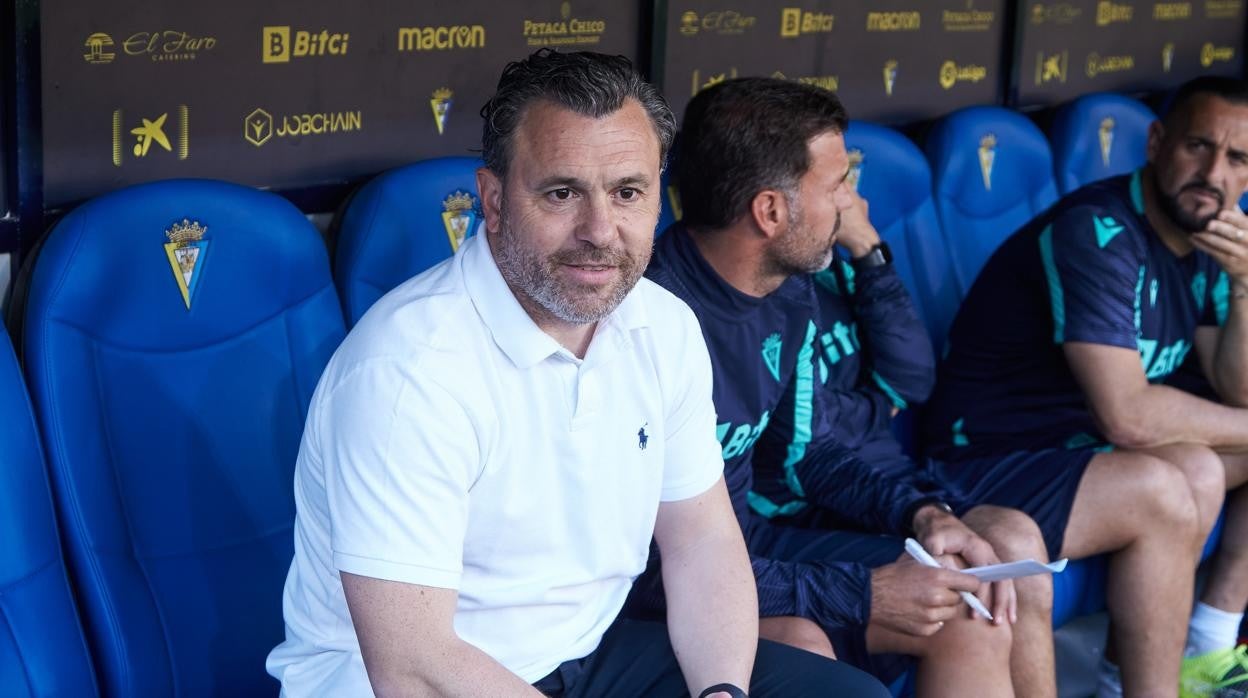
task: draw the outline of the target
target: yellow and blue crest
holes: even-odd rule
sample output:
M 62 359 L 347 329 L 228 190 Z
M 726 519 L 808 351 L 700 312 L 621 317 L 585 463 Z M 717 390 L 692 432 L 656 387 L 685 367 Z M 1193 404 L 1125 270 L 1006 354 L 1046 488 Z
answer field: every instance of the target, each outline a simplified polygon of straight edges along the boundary
M 978 157 L 984 185 L 986 190 L 991 191 L 992 174 L 995 161 L 997 146 L 997 138 L 994 134 L 989 133 L 982 137 L 978 149 Z
M 858 148 L 851 148 L 848 152 L 848 166 L 847 181 L 854 191 L 857 192 L 859 187 L 865 156 L 862 150 Z
M 184 218 L 180 223 L 176 222 L 165 233 L 169 241 L 163 245 L 178 288 L 187 309 L 189 310 L 202 277 L 210 241 L 203 238 L 208 228 L 197 222 Z
M 478 216 L 476 210 L 476 199 L 471 194 L 461 191 L 455 191 L 443 201 L 442 219 L 453 252 L 457 251 L 462 242 L 475 231 L 478 221 Z
M 449 89 L 444 87 L 438 89 L 433 92 L 430 102 L 435 120 L 435 124 L 439 135 L 443 134 L 453 101 L 453 92 Z

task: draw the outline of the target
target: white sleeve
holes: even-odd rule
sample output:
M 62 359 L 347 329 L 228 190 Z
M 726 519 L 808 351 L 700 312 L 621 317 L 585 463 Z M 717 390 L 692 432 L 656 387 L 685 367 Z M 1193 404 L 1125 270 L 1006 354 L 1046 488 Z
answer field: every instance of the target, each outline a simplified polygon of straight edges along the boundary
M 355 370 L 336 387 L 325 403 L 319 423 L 330 519 L 333 562 L 339 570 L 363 576 L 445 588 L 458 588 L 461 576 L 463 544 L 467 524 L 469 488 L 480 472 L 480 458 L 476 433 L 463 407 L 445 390 L 414 367 L 401 367 L 388 360 L 377 360 Z
M 713 400 L 713 381 L 710 357 L 698 322 L 692 311 L 682 303 L 680 343 L 670 347 L 670 355 L 676 357 L 674 363 L 668 365 L 670 378 L 676 385 L 667 398 L 667 424 L 665 459 L 661 501 L 674 501 L 691 498 L 707 491 L 722 476 L 724 467 L 720 445 L 716 438 L 716 415 Z

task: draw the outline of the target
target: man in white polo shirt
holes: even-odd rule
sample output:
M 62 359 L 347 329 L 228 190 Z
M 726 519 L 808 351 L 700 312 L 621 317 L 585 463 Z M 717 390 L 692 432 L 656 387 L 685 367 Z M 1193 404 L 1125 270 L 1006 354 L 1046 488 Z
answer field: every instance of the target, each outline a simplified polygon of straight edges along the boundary
M 689 307 L 640 276 L 647 265 L 660 201 L 659 173 L 676 124 L 665 102 L 621 57 L 541 51 L 505 69 L 495 95 L 483 110 L 485 167 L 478 174 L 487 234 L 466 240 L 455 257 L 403 284 L 370 309 L 332 359 L 313 397 L 296 470 L 295 554 L 283 599 L 288 638 L 268 658 L 287 695 L 685 695 L 728 697 L 755 695 L 884 695 L 882 687 L 848 667 L 778 644 L 757 644 L 757 600 L 743 540 L 728 502 L 715 432 L 709 356 Z M 652 533 L 663 555 L 670 627 L 615 619 L 635 578 L 644 569 Z

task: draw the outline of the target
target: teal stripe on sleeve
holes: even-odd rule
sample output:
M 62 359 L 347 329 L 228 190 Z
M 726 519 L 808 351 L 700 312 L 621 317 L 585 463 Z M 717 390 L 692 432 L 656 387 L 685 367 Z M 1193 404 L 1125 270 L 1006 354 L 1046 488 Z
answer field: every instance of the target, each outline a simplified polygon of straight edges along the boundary
M 1217 324 L 1221 326 L 1225 324 L 1229 310 L 1229 279 L 1225 271 L 1220 272 L 1212 289 L 1212 299 L 1214 304 Z
M 1143 196 L 1141 176 L 1142 170 L 1134 171 L 1130 180 L 1130 194 L 1134 209 L 1139 216 L 1145 216 L 1144 200 Z
M 1048 283 L 1054 327 L 1053 342 L 1060 345 L 1064 340 L 1065 319 L 1064 296 L 1060 278 L 1055 265 L 1052 243 L 1052 226 L 1048 225 L 1041 233 L 1039 237 L 1039 243 L 1042 262 Z
M 873 370 L 871 374 L 872 378 L 896 408 L 903 410 L 908 408 L 908 404 L 905 399 L 896 392 L 878 372 Z
M 1139 269 L 1137 281 L 1135 288 L 1134 311 L 1134 322 L 1137 332 L 1137 336 L 1142 337 L 1142 303 L 1144 284 L 1147 271 L 1145 266 L 1141 265 Z
M 753 491 L 747 491 L 747 500 L 751 509 L 761 516 L 770 519 L 779 516 L 787 516 L 796 514 L 806 507 L 806 501 L 791 501 L 783 505 L 777 505 L 768 498 Z
M 785 473 L 786 483 L 794 494 L 800 497 L 806 496 L 796 473 L 795 465 L 804 458 L 807 446 L 812 438 L 811 423 L 812 425 L 814 385 L 813 364 L 814 341 L 817 330 L 814 321 L 809 321 L 806 336 L 798 355 L 795 376 L 794 433 L 783 465 Z

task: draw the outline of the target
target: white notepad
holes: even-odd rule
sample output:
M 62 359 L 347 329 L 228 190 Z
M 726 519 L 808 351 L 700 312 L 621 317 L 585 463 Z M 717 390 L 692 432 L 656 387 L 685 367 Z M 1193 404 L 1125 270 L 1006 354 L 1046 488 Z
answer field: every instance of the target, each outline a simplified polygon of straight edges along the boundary
M 982 582 L 993 582 L 1040 574 L 1051 574 L 1063 572 L 1068 563 L 1068 557 L 1051 563 L 1044 564 L 1032 559 L 964 569 L 959 571 L 975 576 Z

